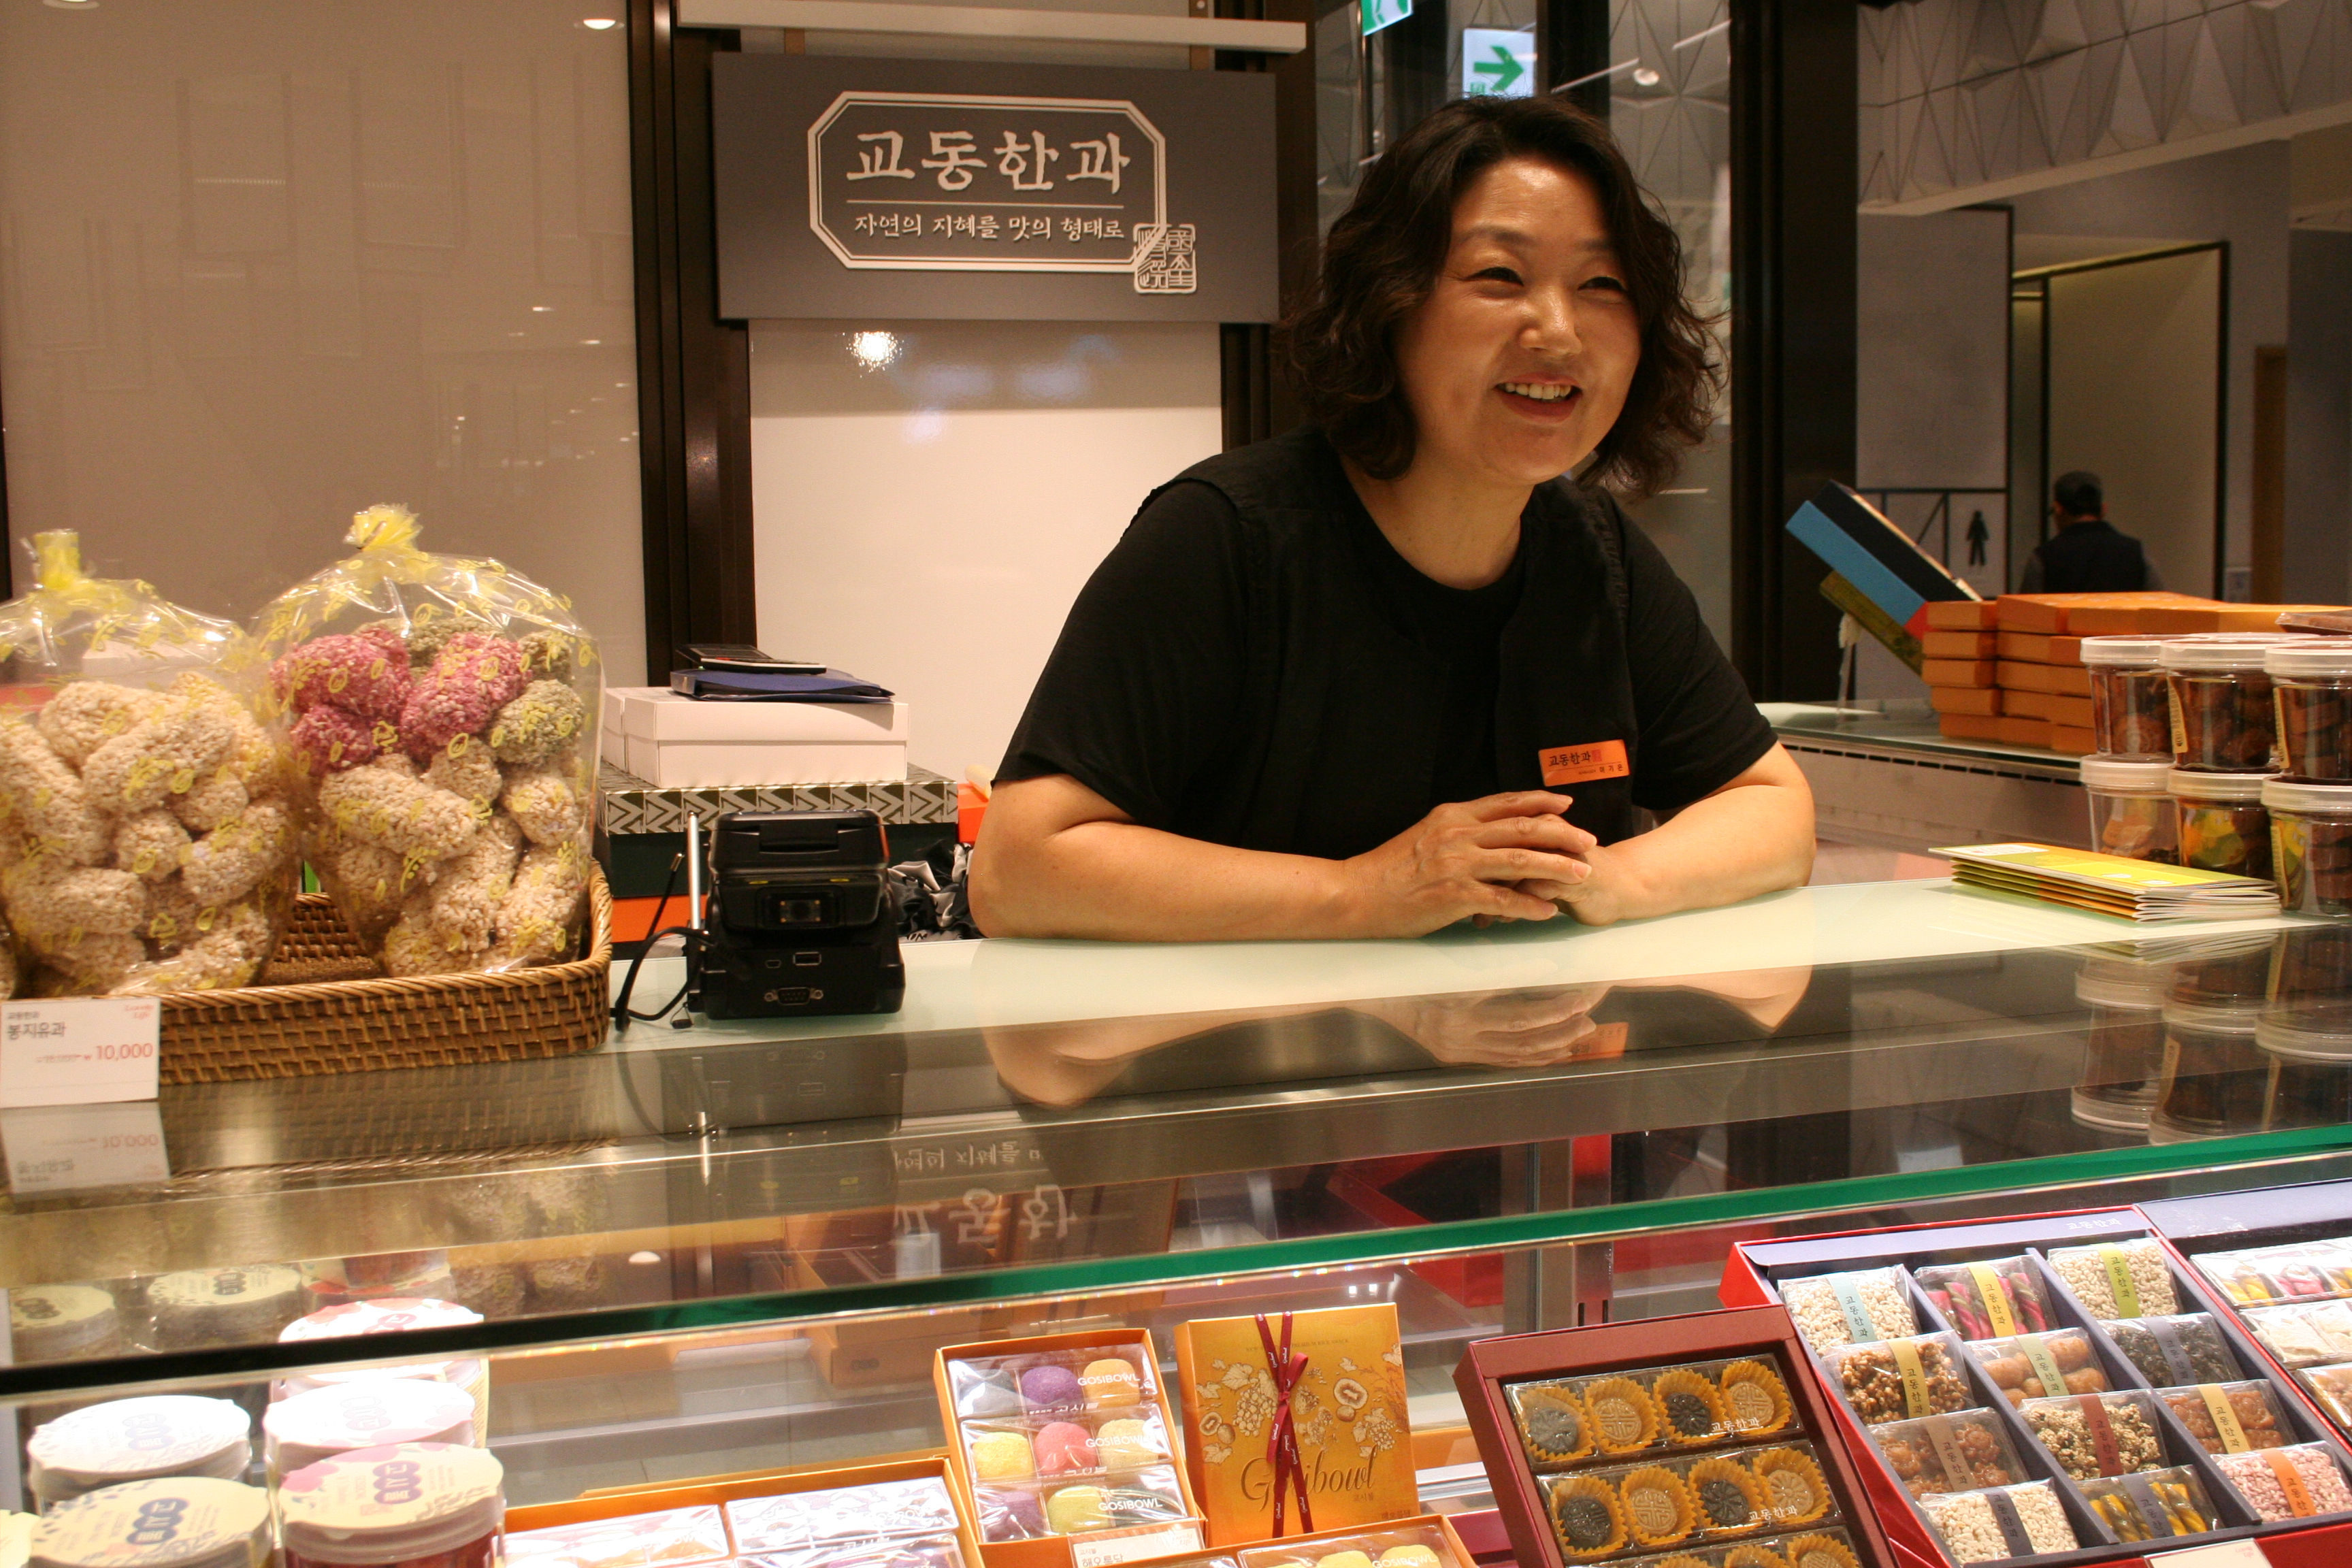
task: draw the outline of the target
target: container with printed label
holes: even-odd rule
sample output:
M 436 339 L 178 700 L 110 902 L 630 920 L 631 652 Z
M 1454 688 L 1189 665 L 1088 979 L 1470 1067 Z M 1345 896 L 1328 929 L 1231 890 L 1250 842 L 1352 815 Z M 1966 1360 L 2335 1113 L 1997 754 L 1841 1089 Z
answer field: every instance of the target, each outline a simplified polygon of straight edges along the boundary
M 487 1450 L 453 1445 L 415 1443 L 357 1450 L 317 1462 L 286 1476 L 278 1489 L 287 1568 L 491 1568 L 503 1517 L 502 1467 Z

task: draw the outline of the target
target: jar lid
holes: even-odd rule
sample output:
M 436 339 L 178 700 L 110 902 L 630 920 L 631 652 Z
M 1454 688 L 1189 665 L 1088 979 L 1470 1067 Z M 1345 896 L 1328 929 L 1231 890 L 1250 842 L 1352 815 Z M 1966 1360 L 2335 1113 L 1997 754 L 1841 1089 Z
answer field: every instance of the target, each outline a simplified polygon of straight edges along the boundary
M 2082 638 L 2080 658 L 2085 665 L 2130 665 L 2154 667 L 2158 663 L 2163 639 L 2126 636 L 2097 636 Z
M 166 1394 L 113 1400 L 75 1410 L 37 1428 L 26 1447 L 34 1462 L 75 1491 L 124 1480 L 170 1475 L 202 1468 L 233 1448 L 246 1446 L 252 1426 L 243 1408 L 227 1400 Z
M 2281 675 L 2352 675 L 2352 637 L 2315 637 L 2302 638 L 2292 644 L 2274 645 L 2266 650 L 2264 667 L 2270 673 Z
M 2198 800 L 2242 802 L 2261 800 L 2263 787 L 2273 775 L 2256 773 L 2220 773 L 2174 767 L 2168 776 L 2168 791 L 2177 797 Z
M 396 1563 L 451 1552 L 499 1531 L 503 1518 L 502 1466 L 487 1450 L 447 1444 L 409 1443 L 356 1450 L 318 1461 L 282 1478 L 278 1493 L 287 1554 L 359 1568 Z
M 293 1342 L 467 1325 L 484 1321 L 482 1315 L 457 1303 L 429 1298 L 386 1298 L 352 1301 L 314 1311 L 288 1325 L 278 1335 L 281 1342 Z M 443 1381 L 462 1381 L 449 1373 L 454 1363 L 428 1363 L 385 1373 L 383 1369 L 361 1369 L 346 1373 L 311 1374 L 320 1383 L 383 1375 L 437 1378 Z
M 308 1451 L 315 1458 L 344 1451 L 406 1443 L 460 1441 L 472 1426 L 478 1403 L 468 1391 L 444 1382 L 379 1376 L 372 1379 L 331 1384 L 289 1396 L 271 1405 L 262 1417 L 265 1433 L 280 1449 Z
M 275 1265 L 183 1271 L 163 1275 L 150 1282 L 147 1294 L 151 1306 L 195 1310 L 245 1309 L 294 1296 L 300 1289 L 300 1278 L 294 1268 Z
M 488 1399 L 487 1362 L 470 1359 L 445 1362 L 366 1366 L 354 1368 L 317 1370 L 283 1380 L 283 1394 L 289 1395 L 319 1388 L 388 1378 L 437 1381 L 471 1392 L 478 1403 Z
M 2262 793 L 2262 803 L 2272 810 L 2326 815 L 2352 815 L 2352 784 L 2331 784 L 2295 783 L 2280 777 L 2267 780 Z
M 43 1515 L 33 1529 L 29 1562 L 33 1568 L 261 1568 L 271 1557 L 268 1496 L 262 1489 L 217 1479 L 171 1477 L 110 1487 L 57 1505 Z M 171 1529 L 158 1528 L 167 1519 Z
M 26 1484 L 39 1502 L 49 1506 L 106 1488 L 125 1483 L 125 1478 L 118 1475 L 92 1477 L 77 1472 L 50 1470 L 35 1460 L 26 1466 Z M 248 1441 L 241 1438 L 203 1461 L 163 1473 L 181 1477 L 205 1477 L 227 1480 L 244 1480 L 252 1460 L 252 1447 Z M 152 1475 L 136 1478 L 142 1479 L 160 1479 Z
M 2221 633 L 2165 639 L 2161 645 L 2160 662 L 2168 670 L 2202 671 L 2258 671 L 2263 669 L 2268 650 L 2278 644 L 2319 640 L 2305 635 L 2290 633 Z
M 2168 999 L 2162 1006 L 2163 1020 L 2168 1026 L 2177 1025 L 2210 1032 L 2251 1035 L 2258 1027 L 2263 1007 L 2259 1002 L 2226 1005 Z
M 2154 1014 L 2162 1004 L 2167 987 L 2162 975 L 2118 979 L 2092 973 L 2087 966 L 2074 980 L 2075 998 L 2084 1004 L 2120 1009 L 2134 1009 Z
M 2085 788 L 2126 794 L 2165 795 L 2173 764 L 2162 760 L 2135 761 L 2098 756 L 2084 757 L 2080 763 L 2082 783 Z
M 288 1342 L 482 1323 L 482 1315 L 457 1303 L 427 1298 L 386 1298 L 354 1301 L 317 1310 L 292 1322 L 279 1334 L 280 1341 Z
M 2274 1007 L 2266 1009 L 2256 1031 L 2256 1044 L 2271 1054 L 2302 1060 L 2352 1064 L 2352 1011 L 2340 1002 L 2311 1007 Z

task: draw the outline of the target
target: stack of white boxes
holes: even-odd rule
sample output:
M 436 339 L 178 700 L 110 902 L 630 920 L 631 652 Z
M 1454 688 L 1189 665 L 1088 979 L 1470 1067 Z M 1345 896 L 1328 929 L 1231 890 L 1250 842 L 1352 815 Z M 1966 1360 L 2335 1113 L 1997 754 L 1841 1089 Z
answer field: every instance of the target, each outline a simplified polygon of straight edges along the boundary
M 604 759 L 659 788 L 744 787 L 907 780 L 909 710 L 905 702 L 852 703 L 695 700 L 661 688 L 607 688 L 604 696 Z

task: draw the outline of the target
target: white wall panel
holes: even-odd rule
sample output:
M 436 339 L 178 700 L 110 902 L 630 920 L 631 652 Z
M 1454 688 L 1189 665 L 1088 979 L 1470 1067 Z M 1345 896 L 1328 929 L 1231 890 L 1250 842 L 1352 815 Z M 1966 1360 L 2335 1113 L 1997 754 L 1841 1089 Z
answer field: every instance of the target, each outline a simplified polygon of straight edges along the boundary
M 820 658 L 892 688 L 912 705 L 911 759 L 953 775 L 971 764 L 993 771 L 1076 594 L 1150 489 L 1221 447 L 1218 337 L 1213 326 L 767 322 L 753 326 L 751 432 L 759 637 L 771 653 Z
M 2217 466 L 2221 459 L 2219 365 L 2222 323 L 2221 262 L 2218 250 L 2203 251 L 2054 276 L 2050 279 L 2048 469 L 2054 476 L 2078 468 L 2096 472 L 2104 479 L 2106 514 L 2118 529 L 2140 539 L 2168 589 L 2198 594 L 2213 592 Z
M 444 0 L 110 0 L 70 10 L 26 2 L 0 13 L 0 400 L 6 407 L 9 521 L 14 533 L 78 528 L 94 567 L 149 578 L 167 595 L 215 615 L 240 616 L 341 553 L 351 514 L 378 500 L 411 503 L 422 515 L 428 549 L 495 556 L 570 595 L 619 675 L 641 679 L 644 622 L 631 260 L 625 34 L 580 26 L 597 7 L 559 0 L 454 5 Z

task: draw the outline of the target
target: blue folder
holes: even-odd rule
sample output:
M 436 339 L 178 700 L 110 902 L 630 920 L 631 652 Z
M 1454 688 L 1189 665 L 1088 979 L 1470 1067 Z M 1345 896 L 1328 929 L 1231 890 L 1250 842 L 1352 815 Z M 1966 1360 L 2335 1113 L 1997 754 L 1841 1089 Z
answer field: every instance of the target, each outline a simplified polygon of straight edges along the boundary
M 840 670 L 829 669 L 821 674 L 790 674 L 695 668 L 674 671 L 669 680 L 673 691 L 691 699 L 711 700 L 842 703 L 886 703 L 894 700 L 894 692 Z

